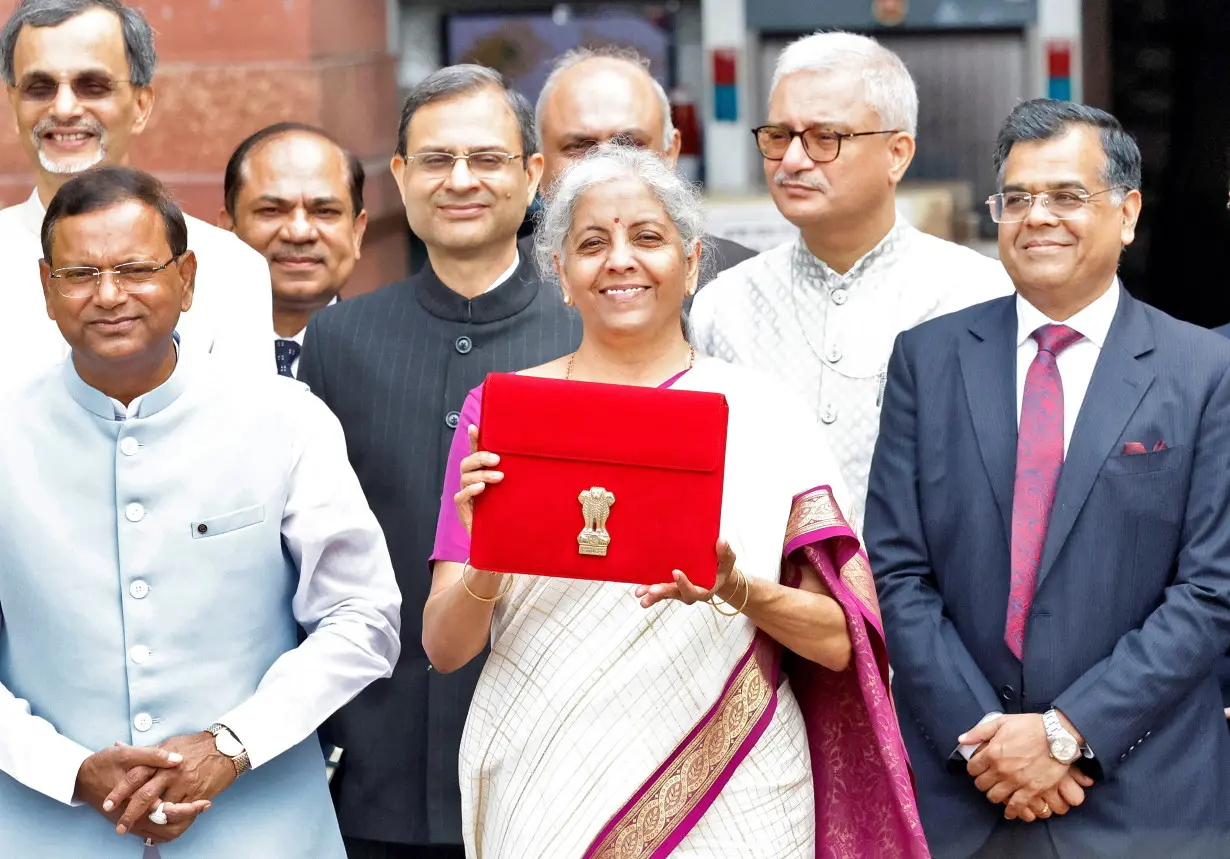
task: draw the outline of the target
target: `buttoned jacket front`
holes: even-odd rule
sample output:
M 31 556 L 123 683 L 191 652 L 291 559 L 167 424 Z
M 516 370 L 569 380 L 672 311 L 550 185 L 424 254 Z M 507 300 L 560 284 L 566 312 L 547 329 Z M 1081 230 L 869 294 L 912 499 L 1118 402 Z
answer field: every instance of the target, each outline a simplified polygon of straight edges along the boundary
M 225 721 L 248 747 L 255 769 L 239 778 L 181 838 L 162 847 L 163 859 L 231 859 L 235 857 L 343 857 L 315 733 L 290 727 L 302 701 L 253 704 L 253 697 L 277 671 L 287 675 L 312 656 L 298 647 L 297 626 L 343 629 L 341 612 L 312 590 L 300 569 L 323 568 L 331 551 L 371 558 L 371 589 L 353 591 L 351 613 L 363 619 L 345 632 L 375 654 L 355 657 L 357 674 L 386 675 L 396 657 L 397 608 L 387 548 L 346 463 L 339 426 L 302 384 L 270 375 L 249 385 L 211 368 L 180 366 L 168 382 L 141 398 L 136 417 L 116 421 L 114 401 L 82 382 L 70 360 L 16 391 L 1 415 L 0 480 L 9 490 L 0 497 L 0 683 L 66 739 L 92 752 L 118 741 L 145 747 Z M 0 855 L 139 859 L 143 846 L 137 838 L 116 836 L 112 825 L 90 808 L 67 804 L 0 774 Z M 320 516 L 325 500 L 295 495 L 297 468 L 306 468 L 322 437 L 350 477 L 312 488 L 317 497 L 333 492 L 360 502 L 337 515 L 338 527 L 361 535 L 347 548 L 332 540 L 287 543 L 294 517 Z M 304 701 L 329 694 L 296 678 Z

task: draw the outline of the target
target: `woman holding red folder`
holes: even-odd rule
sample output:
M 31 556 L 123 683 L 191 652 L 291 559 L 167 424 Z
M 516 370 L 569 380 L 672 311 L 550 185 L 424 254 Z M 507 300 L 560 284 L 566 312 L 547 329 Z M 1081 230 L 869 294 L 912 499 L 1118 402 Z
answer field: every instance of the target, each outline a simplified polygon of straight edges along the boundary
M 476 449 L 480 391 L 470 394 L 452 447 L 433 557 L 433 588 L 424 613 L 424 645 L 435 669 L 452 671 L 492 647 L 467 720 L 459 765 L 466 855 L 486 859 L 643 859 L 709 857 L 918 859 L 927 856 L 907 761 L 889 696 L 887 659 L 872 576 L 855 529 L 842 515 L 845 487 L 813 423 L 772 380 L 694 352 L 678 325 L 685 296 L 695 289 L 701 258 L 702 200 L 652 152 L 604 145 L 560 177 L 536 235 L 539 262 L 557 274 L 564 300 L 580 312 L 585 332 L 578 352 L 524 373 L 541 377 L 719 392 L 728 398 L 729 418 L 718 579 L 712 592 L 692 584 L 683 570 L 667 585 L 637 586 L 477 571 L 468 565 L 472 499 L 503 478 L 496 455 Z

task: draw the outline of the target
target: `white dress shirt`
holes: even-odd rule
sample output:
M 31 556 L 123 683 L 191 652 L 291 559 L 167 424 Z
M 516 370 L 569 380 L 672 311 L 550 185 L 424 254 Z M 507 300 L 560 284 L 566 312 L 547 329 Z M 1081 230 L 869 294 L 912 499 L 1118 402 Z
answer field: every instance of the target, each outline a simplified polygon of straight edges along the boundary
M 1052 320 L 1017 293 L 1016 297 L 1017 329 L 1016 402 L 1019 425 L 1027 373 L 1038 351 L 1038 343 L 1031 335 L 1041 327 L 1052 324 L 1063 324 L 1084 336 L 1056 356 L 1056 364 L 1061 376 L 1064 402 L 1064 449 L 1065 455 L 1098 358 L 1105 343 L 1118 306 L 1121 287 L 1116 279 L 1100 297 L 1064 322 Z M 958 750 L 968 761 L 973 755 L 978 745 L 961 745 Z M 979 725 L 1003 714 L 995 711 L 986 715 Z M 1094 756 L 1087 746 L 1081 750 L 1086 757 Z
M 1018 294 L 1016 298 L 1017 322 L 1017 352 L 1016 397 L 1018 425 L 1020 418 L 1026 378 L 1028 370 L 1038 351 L 1037 341 L 1032 337 L 1034 331 L 1048 324 L 1063 324 L 1084 336 L 1057 355 L 1056 362 L 1061 377 L 1064 399 L 1064 450 L 1066 454 L 1073 430 L 1099 355 L 1108 335 L 1119 302 L 1120 288 L 1117 278 L 1102 295 L 1086 307 L 1062 323 L 1056 323 Z
M 272 296 L 267 261 L 233 234 L 186 215 L 189 249 L 195 252 L 198 264 L 192 308 L 181 317 L 178 327 L 190 349 L 210 354 L 249 372 L 256 370 L 277 374 L 265 337 L 272 317 Z M 25 202 L 0 210 L 0 255 L 4 268 L 4 293 L 7 327 L 6 337 L 0 339 L 0 361 L 7 369 L 0 386 L 12 386 L 65 359 L 69 350 L 55 323 L 48 317 L 39 274 L 39 261 L 43 256 L 39 233 L 46 212 L 35 190 Z
M 29 486 L 43 525 L 9 519 L 0 529 L 0 542 L 8 548 L 0 594 L 0 651 L 6 634 L 46 626 L 39 589 L 23 584 L 51 569 L 71 577 L 82 596 L 66 598 L 62 613 L 45 613 L 64 626 L 43 631 L 63 655 L 36 648 L 46 667 L 22 664 L 31 648 L 12 649 L 0 673 L 0 770 L 22 785 L 69 805 L 80 765 L 106 737 L 145 745 L 219 721 L 241 739 L 256 770 L 306 739 L 323 721 L 376 678 L 389 676 L 399 654 L 400 598 L 384 539 L 349 463 L 338 420 L 302 384 L 277 377 L 224 372 L 185 344 L 170 380 L 126 406 L 85 385 L 68 360 L 0 397 L 8 455 L 0 450 L 0 473 L 8 486 Z M 275 629 L 292 619 L 310 632 L 303 643 L 264 655 L 242 644 L 255 616 L 279 620 L 262 627 L 260 647 L 277 648 Z M 72 677 L 56 695 L 17 697 L 2 679 L 7 675 Z M 116 679 L 108 649 L 135 643 L 148 645 Z M 127 729 L 108 716 L 127 714 L 136 694 L 147 697 L 148 722 Z M 204 589 L 220 601 L 210 607 L 193 584 L 220 575 L 234 583 L 227 589 Z M 256 604 L 278 588 L 284 568 L 294 581 L 291 600 Z M 260 681 L 250 696 L 236 695 L 247 673 Z M 110 591 L 105 608 L 88 594 Z M 46 522 L 73 523 L 70 529 L 48 528 Z M 62 657 L 76 666 L 71 673 L 56 661 Z M 129 492 L 145 502 L 125 506 Z M 174 565 L 149 562 L 174 557 Z
M 520 264 L 519 248 L 515 253 L 513 262 L 484 292 L 484 294 L 491 292 L 504 283 L 513 275 Z

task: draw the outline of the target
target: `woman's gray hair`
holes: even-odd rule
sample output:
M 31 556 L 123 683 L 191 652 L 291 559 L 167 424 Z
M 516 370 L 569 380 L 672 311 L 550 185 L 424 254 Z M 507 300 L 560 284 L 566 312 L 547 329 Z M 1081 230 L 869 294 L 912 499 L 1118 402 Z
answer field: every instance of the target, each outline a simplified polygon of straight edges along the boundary
M 596 186 L 627 178 L 638 180 L 659 202 L 678 231 L 686 254 L 690 256 L 697 241 L 703 241 L 704 221 L 704 203 L 699 188 L 685 180 L 658 154 L 632 146 L 608 143 L 594 148 L 588 155 L 569 166 L 554 184 L 539 214 L 535 234 L 535 260 L 544 280 L 558 284 L 559 280 L 554 261 L 557 253 L 562 262 L 566 257 L 564 241 L 572 227 L 578 205 L 583 196 Z

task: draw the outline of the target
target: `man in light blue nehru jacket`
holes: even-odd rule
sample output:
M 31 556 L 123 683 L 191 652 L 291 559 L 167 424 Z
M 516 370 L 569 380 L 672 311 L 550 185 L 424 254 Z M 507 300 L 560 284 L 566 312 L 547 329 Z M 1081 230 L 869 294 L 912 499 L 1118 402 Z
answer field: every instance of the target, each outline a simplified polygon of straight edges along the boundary
M 399 654 L 400 598 L 385 541 L 347 459 L 338 420 L 301 383 L 271 374 L 243 374 L 181 350 L 176 323 L 191 308 L 196 267 L 182 213 L 155 178 L 126 167 L 102 167 L 76 176 L 56 192 L 42 226 L 41 275 L 48 313 L 72 349 L 68 359 L 0 397 L 0 650 L 0 856 L 48 859 L 140 859 L 143 851 L 169 859 L 345 859 L 315 729 L 374 679 L 389 676 Z

